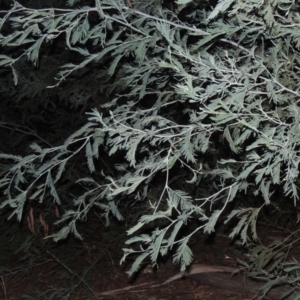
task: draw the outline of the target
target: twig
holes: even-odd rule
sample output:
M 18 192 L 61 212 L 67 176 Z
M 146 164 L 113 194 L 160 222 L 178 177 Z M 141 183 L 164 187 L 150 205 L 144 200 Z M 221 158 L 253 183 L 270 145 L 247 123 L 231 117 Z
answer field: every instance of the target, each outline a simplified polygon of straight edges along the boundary
M 81 282 L 82 282 L 86 285 L 89 290 L 93 295 L 95 299 L 98 299 L 96 294 L 95 293 L 86 281 L 80 276 L 76 273 L 71 270 L 71 269 L 58 259 L 55 255 L 48 251 L 46 252 L 49 254 L 60 264 L 69 272 L 77 277 L 80 281 Z M 79 284 L 79 283 L 75 286 L 77 287 Z
M 6 300 L 8 300 L 6 286 L 2 275 L 1 277 L 1 283 L 4 295 Z

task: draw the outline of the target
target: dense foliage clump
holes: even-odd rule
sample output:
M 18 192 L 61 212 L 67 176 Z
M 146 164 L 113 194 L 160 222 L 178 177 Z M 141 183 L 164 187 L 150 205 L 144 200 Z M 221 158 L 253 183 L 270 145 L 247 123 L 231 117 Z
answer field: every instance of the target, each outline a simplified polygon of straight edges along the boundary
M 100 210 L 107 223 L 112 215 L 122 221 L 124 208 L 128 209 L 136 222 L 128 232 L 132 236 L 126 243 L 134 247 L 124 249 L 124 259 L 131 254 L 138 254 L 129 274 L 135 272 L 142 261 L 149 256 L 153 264 L 172 249 L 175 253 L 172 260 L 181 266 L 182 272 L 193 261 L 189 241 L 196 232 L 213 233 L 219 220 L 232 221 L 231 237 L 240 237 L 242 244 L 258 240 L 256 225 L 259 214 L 265 206 L 274 206 L 279 211 L 283 202 L 298 206 L 300 127 L 299 87 L 300 15 L 299 10 L 294 0 L 245 1 L 223 0 L 213 4 L 209 1 L 181 0 L 170 2 L 157 0 L 147 1 L 96 0 L 83 2 L 68 0 L 69 7 L 36 9 L 25 7 L 16 1 L 9 10 L 1 12 L 0 42 L 4 53 L 0 55 L 0 65 L 5 67 L 7 94 L 12 93 L 12 82 L 18 86 L 28 59 L 34 66 L 43 68 L 43 57 L 54 57 L 57 64 L 51 71 L 55 79 L 40 80 L 40 93 L 36 94 L 35 100 L 50 105 L 54 95 L 60 95 L 60 100 L 82 109 L 88 108 L 88 122 L 68 137 L 64 143 L 47 146 L 37 139 L 28 154 L 2 153 L 0 157 L 6 164 L 0 183 L 3 194 L 1 202 L 1 209 L 9 207 L 10 217 L 22 218 L 25 204 L 30 201 L 60 205 L 68 205 L 59 222 L 61 229 L 51 235 L 57 241 L 72 233 L 81 238 L 76 228 L 77 222 L 86 220 L 91 210 Z M 77 168 L 73 161 L 85 153 L 86 169 L 72 177 L 69 170 Z M 71 180 L 79 187 L 75 195 L 64 191 Z M 22 86 L 28 90 L 27 101 L 37 89 L 32 82 Z M 45 93 L 45 99 L 37 99 L 41 93 Z M 114 161 L 107 162 L 106 156 L 113 157 Z M 260 250 L 265 256 L 273 253 Z M 185 232 L 185 227 L 194 229 Z M 283 261 L 279 258 L 276 267 Z

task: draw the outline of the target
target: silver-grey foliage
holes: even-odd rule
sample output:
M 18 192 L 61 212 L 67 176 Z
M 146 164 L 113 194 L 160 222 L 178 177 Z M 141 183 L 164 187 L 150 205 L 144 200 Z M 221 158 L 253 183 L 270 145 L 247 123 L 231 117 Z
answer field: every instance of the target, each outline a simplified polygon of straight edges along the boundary
M 111 96 L 111 101 L 88 113 L 88 123 L 72 135 L 60 147 L 43 149 L 36 144 L 32 145 L 32 154 L 22 157 L 0 153 L 0 158 L 12 160 L 13 165 L 0 180 L 0 187 L 5 190 L 5 198 L 0 207 L 9 206 L 20 221 L 24 204 L 28 198 L 43 201 L 45 194 L 50 193 L 56 203 L 60 204 L 60 196 L 57 192 L 57 184 L 69 162 L 79 151 L 84 151 L 90 173 L 98 171 L 93 161 L 99 156 L 99 147 L 105 147 L 110 155 L 120 151 L 125 152 L 124 163 L 116 166 L 117 176 L 105 174 L 106 184 L 101 185 L 92 178 L 82 178 L 79 183 L 85 183 L 90 187 L 84 194 L 74 200 L 74 210 L 68 210 L 60 220 L 65 226 L 52 236 L 56 241 L 64 238 L 71 232 L 80 238 L 76 228 L 76 220 L 85 220 L 90 209 L 96 206 L 101 208 L 108 223 L 110 214 L 122 221 L 122 216 L 118 208 L 124 198 L 146 203 L 149 207 L 128 234 L 133 235 L 127 242 L 123 260 L 130 254 L 139 254 L 129 273 L 135 272 L 142 261 L 149 256 L 154 265 L 159 255 L 165 255 L 170 249 L 175 248 L 174 262 L 179 263 L 183 272 L 193 259 L 188 243 L 192 235 L 201 230 L 211 234 L 228 204 L 234 201 L 242 194 L 262 195 L 258 207 L 237 208 L 228 215 L 226 221 L 238 216 L 239 221 L 231 233 L 232 237 L 240 234 L 243 244 L 249 239 L 257 240 L 256 221 L 262 207 L 269 204 L 275 186 L 282 185 L 285 193 L 296 204 L 298 200 L 300 127 L 299 86 L 300 15 L 293 0 L 245 1 L 220 0 L 214 8 L 205 2 L 179 0 L 172 10 L 162 6 L 159 0 L 145 1 L 97 0 L 93 6 L 65 9 L 27 9 L 15 1 L 10 11 L 3 13 L 0 25 L 9 24 L 15 29 L 9 34 L 0 34 L 0 42 L 3 47 L 16 47 L 21 45 L 25 50 L 18 58 L 0 54 L 0 65 L 11 68 L 16 85 L 19 79 L 14 65 L 23 55 L 37 65 L 42 43 L 50 43 L 59 36 L 64 36 L 67 48 L 80 54 L 82 58 L 80 63 L 69 63 L 62 66 L 57 75 L 57 86 L 72 73 L 92 63 L 106 61 L 105 68 L 99 69 L 99 80 Z M 148 192 L 151 183 L 158 174 L 164 179 L 156 198 L 150 200 Z M 178 231 L 192 219 L 198 219 L 202 224 L 186 236 L 178 236 Z M 136 234 L 144 225 L 155 221 L 163 221 L 149 234 Z M 171 183 L 174 179 L 182 183 L 182 189 L 173 189 Z M 91 25 L 89 15 L 97 13 L 97 23 Z M 178 107 L 185 121 L 178 120 Z M 189 192 L 197 185 L 197 196 Z M 182 175 L 173 173 L 174 169 L 182 171 Z M 216 163 L 207 160 L 216 156 Z M 71 6 L 79 1 L 68 1 Z

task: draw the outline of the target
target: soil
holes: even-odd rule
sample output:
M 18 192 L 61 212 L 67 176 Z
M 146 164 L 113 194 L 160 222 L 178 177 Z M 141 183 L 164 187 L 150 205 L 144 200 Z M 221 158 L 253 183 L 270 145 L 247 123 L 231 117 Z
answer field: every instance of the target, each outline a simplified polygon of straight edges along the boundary
M 240 250 L 236 249 L 231 240 L 225 235 L 218 235 L 211 240 L 201 238 L 194 240 L 191 246 L 194 254 L 193 269 L 182 278 L 171 279 L 175 276 L 181 274 L 177 267 L 173 265 L 171 259 L 163 260 L 157 269 L 153 270 L 149 264 L 145 263 L 138 274 L 129 279 L 126 273 L 132 262 L 128 260 L 120 266 L 124 241 L 128 238 L 124 233 L 124 224 L 105 227 L 94 224 L 82 228 L 85 232 L 83 242 L 71 238 L 61 243 L 55 244 L 49 240 L 41 242 L 41 237 L 32 236 L 25 230 L 18 232 L 12 237 L 0 234 L 0 242 L 2 246 L 0 261 L 1 265 L 0 274 L 0 299 L 10 300 L 29 299 L 68 299 L 72 300 L 107 299 L 137 299 L 156 300 L 173 299 L 232 300 L 253 299 L 258 292 L 262 283 L 250 280 L 244 272 L 231 273 L 239 267 L 238 260 L 246 261 L 248 256 Z M 269 229 L 260 229 L 261 237 L 268 239 L 272 236 L 276 237 L 280 234 L 277 230 Z M 279 294 L 285 292 L 284 288 L 272 290 L 265 299 L 279 299 Z M 168 279 L 169 283 L 164 284 Z

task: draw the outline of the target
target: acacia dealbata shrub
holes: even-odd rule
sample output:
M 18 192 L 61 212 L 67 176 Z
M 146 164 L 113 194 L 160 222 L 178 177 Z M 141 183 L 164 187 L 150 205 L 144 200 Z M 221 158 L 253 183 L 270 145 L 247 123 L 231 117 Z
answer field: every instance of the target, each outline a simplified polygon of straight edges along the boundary
M 164 256 L 172 249 L 174 263 L 178 263 L 183 271 L 193 261 L 189 241 L 196 232 L 212 233 L 220 219 L 235 220 L 230 237 L 240 237 L 242 244 L 257 240 L 256 223 L 261 209 L 275 202 L 274 193 L 280 194 L 289 203 L 297 206 L 299 181 L 298 174 L 300 132 L 299 127 L 299 60 L 300 32 L 298 26 L 300 19 L 299 10 L 293 0 L 245 1 L 222 0 L 218 2 L 182 0 L 166 3 L 158 0 L 148 1 L 119 1 L 103 0 L 91 1 L 80 7 L 80 1 L 68 0 L 69 8 L 36 10 L 29 9 L 15 2 L 9 11 L 1 13 L 2 25 L 12 25 L 0 37 L 1 46 L 24 49 L 21 55 L 14 57 L 7 54 L 0 55 L 0 65 L 11 69 L 13 83 L 18 85 L 18 74 L 14 66 L 23 56 L 38 65 L 40 49 L 60 39 L 66 50 L 76 54 L 77 59 L 63 65 L 57 70 L 56 83 L 47 88 L 58 90 L 64 81 L 83 69 L 87 70 L 84 76 L 89 76 L 89 66 L 93 66 L 93 78 L 99 83 L 97 87 L 108 99 L 87 112 L 88 121 L 61 144 L 53 148 L 41 147 L 38 142 L 31 144 L 32 153 L 25 156 L 1 154 L 1 159 L 11 163 L 11 168 L 3 173 L 0 185 L 3 192 L 1 208 L 10 207 L 11 215 L 21 220 L 26 201 L 54 201 L 58 205 L 62 205 L 59 191 L 61 180 L 77 155 L 85 154 L 87 174 L 83 174 L 75 183 L 84 187 L 82 194 L 70 195 L 66 211 L 58 222 L 62 228 L 51 236 L 57 241 L 72 233 L 82 238 L 76 227 L 77 221 L 86 220 L 89 210 L 100 210 L 108 225 L 111 216 L 123 221 L 122 208 L 126 207 L 134 212 L 135 223 L 127 233 L 133 236 L 126 242 L 133 247 L 124 249 L 124 259 L 131 254 L 138 255 L 129 273 L 133 273 L 144 259 L 150 258 L 154 265 L 159 256 Z M 103 158 L 103 153 L 116 158 L 117 163 L 109 167 Z M 181 230 L 196 221 L 192 231 Z M 81 90 L 78 81 L 72 88 Z M 142 232 L 146 224 L 148 232 Z M 240 199 L 251 199 L 242 203 Z

